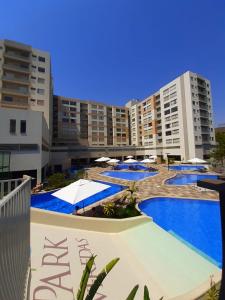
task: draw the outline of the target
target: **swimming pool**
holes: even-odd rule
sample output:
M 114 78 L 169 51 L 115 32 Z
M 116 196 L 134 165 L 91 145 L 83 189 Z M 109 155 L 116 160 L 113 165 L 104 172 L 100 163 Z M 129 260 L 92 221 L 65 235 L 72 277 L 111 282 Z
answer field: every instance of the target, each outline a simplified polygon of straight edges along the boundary
M 131 169 L 136 170 L 146 170 L 150 169 L 146 166 L 140 163 L 130 163 L 128 164 L 124 163 L 120 163 L 118 164 L 113 168 L 116 170 L 133 170 Z
M 70 214 L 74 211 L 76 206 L 80 209 L 84 207 L 88 206 L 107 197 L 115 194 L 125 189 L 127 187 L 126 186 L 100 181 L 94 180 L 96 181 L 105 184 L 110 185 L 110 188 L 107 189 L 95 194 L 95 195 L 89 197 L 73 205 L 67 202 L 52 196 L 53 191 L 41 194 L 35 195 L 31 195 L 31 206 L 34 207 L 47 210 L 64 213 L 69 214 Z
M 196 171 L 205 169 L 206 167 L 202 165 L 175 165 L 173 166 L 169 166 L 170 171 L 171 170 L 180 171 L 184 171 L 191 170 Z
M 132 172 L 126 171 L 128 172 L 124 171 L 105 171 L 101 173 L 102 175 L 111 177 L 121 179 L 133 181 L 131 180 L 141 180 L 149 177 L 154 176 L 158 174 L 158 172 L 140 172 L 130 171 Z
M 221 228 L 220 215 L 219 202 L 215 201 L 202 200 L 160 197 L 156 197 L 145 201 L 139 204 L 139 208 L 147 215 L 152 217 L 155 223 L 179 239 L 209 260 L 221 268 L 222 266 L 222 247 Z
M 181 185 L 196 184 L 197 180 L 210 179 L 217 179 L 218 177 L 217 175 L 203 174 L 177 174 L 176 176 L 165 181 L 166 184 L 171 185 Z

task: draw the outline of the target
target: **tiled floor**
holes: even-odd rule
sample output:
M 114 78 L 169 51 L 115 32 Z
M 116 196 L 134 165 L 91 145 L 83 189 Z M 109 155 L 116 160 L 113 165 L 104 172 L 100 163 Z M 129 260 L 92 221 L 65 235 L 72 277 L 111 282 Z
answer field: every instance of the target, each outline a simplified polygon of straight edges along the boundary
M 176 186 L 164 185 L 165 180 L 174 176 L 181 172 L 173 171 L 168 171 L 166 167 L 162 165 L 158 165 L 155 167 L 159 170 L 159 174 L 155 176 L 147 178 L 141 181 L 137 181 L 136 184 L 138 188 L 138 195 L 139 201 L 148 198 L 156 196 L 181 197 L 187 198 L 210 199 L 219 199 L 217 192 L 213 191 L 199 191 L 192 186 L 188 185 L 184 186 Z M 112 182 L 115 183 L 127 185 L 130 186 L 130 181 L 122 180 L 101 175 L 100 173 L 106 170 L 110 170 L 110 168 L 102 168 L 97 167 L 89 169 L 88 174 L 89 179 L 93 179 Z M 182 173 L 192 173 L 189 171 L 182 171 Z M 106 200 L 112 200 L 112 197 Z M 191 172 L 195 174 L 197 172 Z

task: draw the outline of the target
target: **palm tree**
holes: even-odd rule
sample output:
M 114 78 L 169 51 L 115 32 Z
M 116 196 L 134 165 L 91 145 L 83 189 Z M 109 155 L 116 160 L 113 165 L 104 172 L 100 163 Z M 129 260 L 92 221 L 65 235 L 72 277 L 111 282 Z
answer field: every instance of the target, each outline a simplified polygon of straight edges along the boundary
M 87 294 L 85 298 L 85 295 L 86 289 L 89 278 L 96 256 L 91 256 L 87 263 L 82 276 L 80 283 L 79 289 L 77 293 L 76 300 L 93 300 L 99 288 L 104 280 L 108 274 L 117 263 L 119 260 L 119 258 L 116 258 L 109 262 L 105 267 L 98 275 Z M 136 285 L 131 291 L 126 300 L 134 300 L 136 294 L 139 287 L 139 285 Z M 143 300 L 150 300 L 149 293 L 147 286 L 144 286 L 144 296 Z M 163 298 L 163 297 L 159 299 L 160 300 L 164 299 Z

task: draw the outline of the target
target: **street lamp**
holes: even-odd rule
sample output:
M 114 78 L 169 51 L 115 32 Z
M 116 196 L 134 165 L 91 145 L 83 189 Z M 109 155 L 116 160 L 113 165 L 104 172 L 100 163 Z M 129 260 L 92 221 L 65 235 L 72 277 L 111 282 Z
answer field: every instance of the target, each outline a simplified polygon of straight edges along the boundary
M 169 172 L 169 154 L 171 153 L 164 153 L 167 155 L 167 159 L 168 169 Z

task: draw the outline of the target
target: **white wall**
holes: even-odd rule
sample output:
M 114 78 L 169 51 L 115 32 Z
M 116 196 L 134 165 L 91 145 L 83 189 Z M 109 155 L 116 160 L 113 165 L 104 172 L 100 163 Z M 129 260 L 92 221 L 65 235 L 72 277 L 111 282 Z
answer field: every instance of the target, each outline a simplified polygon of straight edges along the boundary
M 10 171 L 38 170 L 39 174 L 42 167 L 48 163 L 49 159 L 49 152 L 42 152 L 42 136 L 48 136 L 48 129 L 42 112 L 36 112 L 28 110 L 10 109 L 0 108 L 0 147 L 5 144 L 9 145 L 8 148 L 10 149 L 10 144 L 36 144 L 38 148 L 35 150 L 10 150 L 11 153 L 10 162 Z M 10 134 L 10 119 L 16 119 L 16 134 Z M 20 134 L 20 120 L 26 120 L 26 134 Z M 42 180 L 39 177 L 38 180 Z

